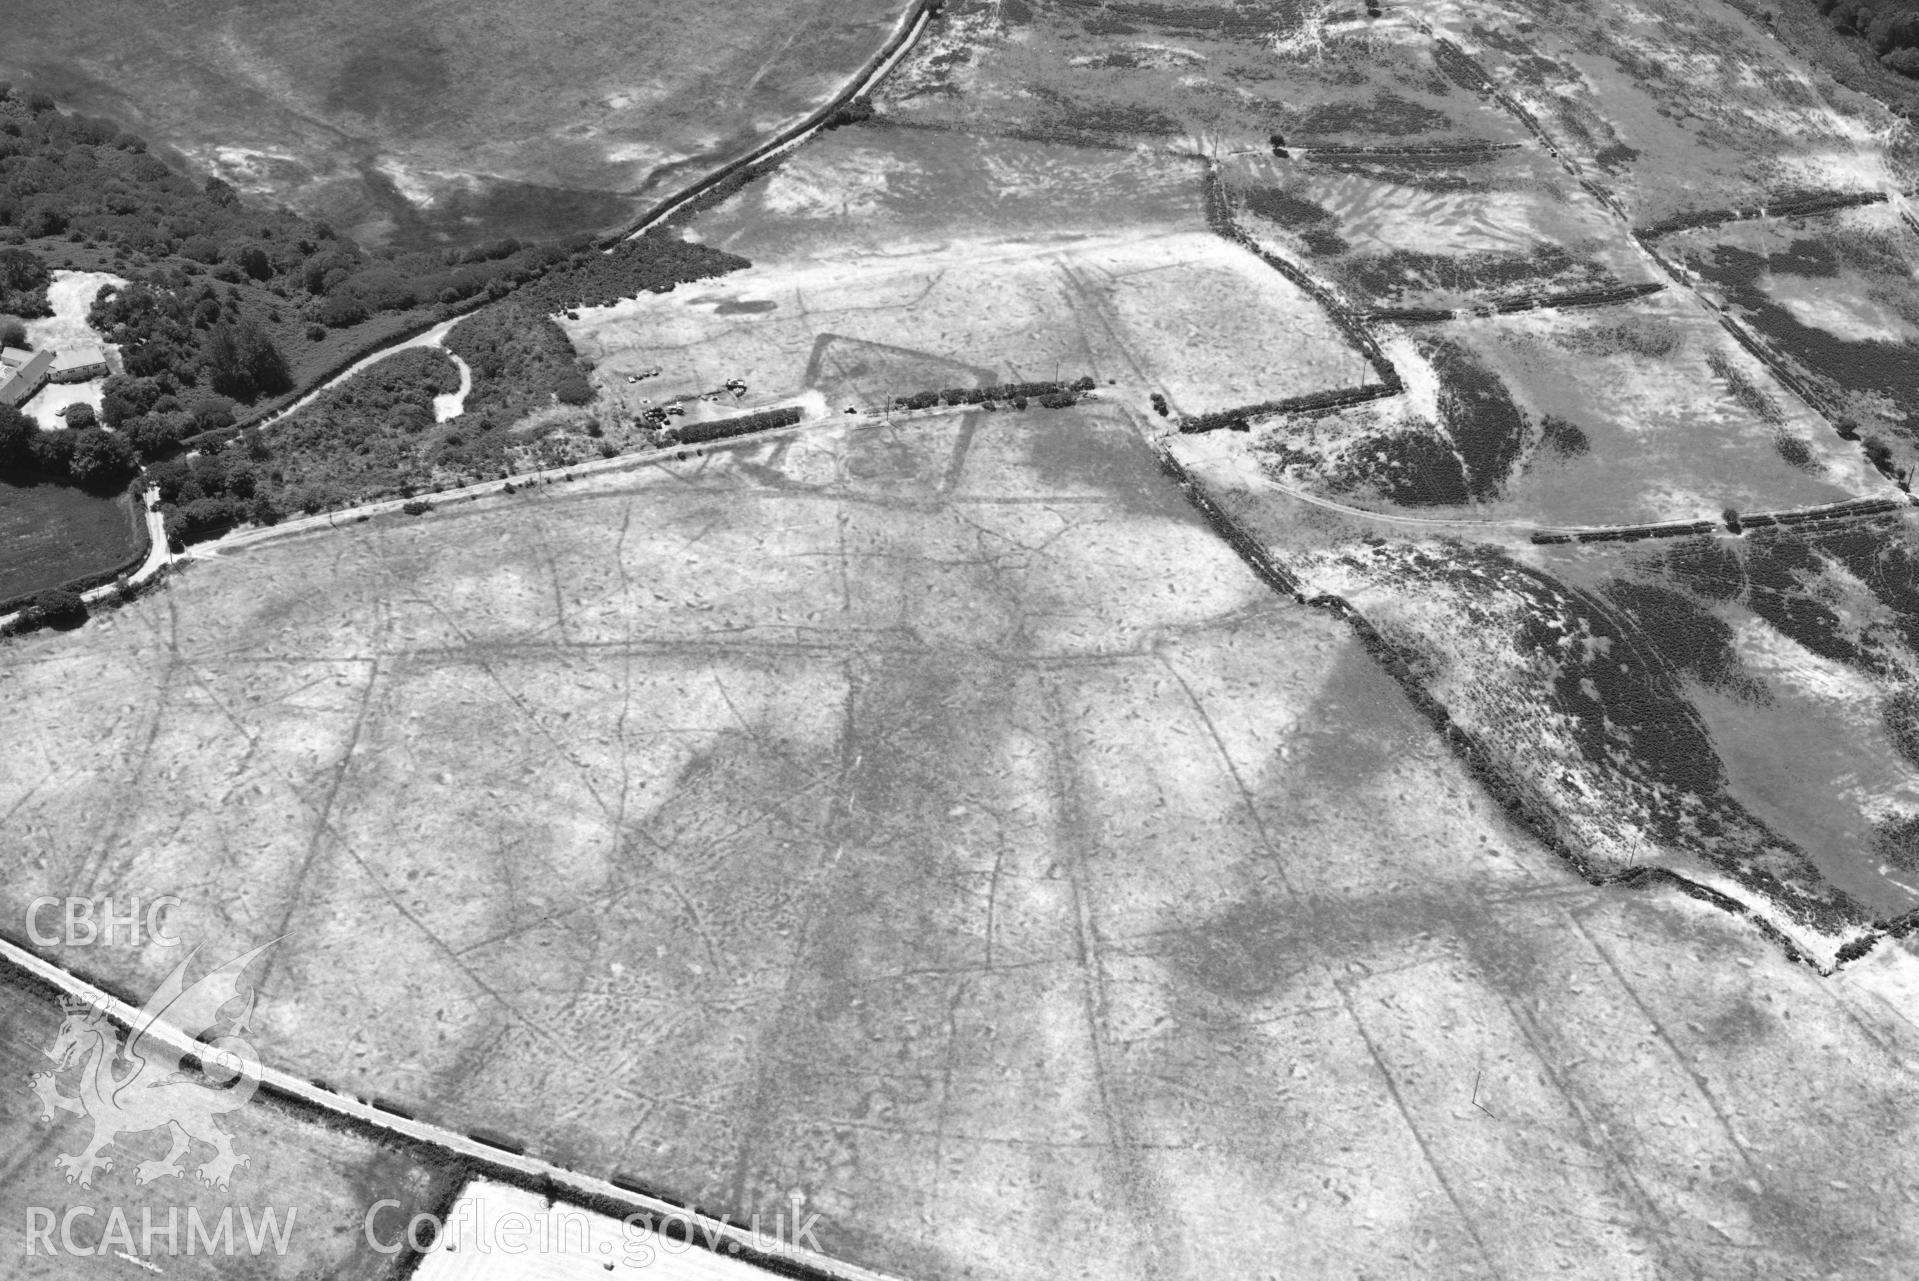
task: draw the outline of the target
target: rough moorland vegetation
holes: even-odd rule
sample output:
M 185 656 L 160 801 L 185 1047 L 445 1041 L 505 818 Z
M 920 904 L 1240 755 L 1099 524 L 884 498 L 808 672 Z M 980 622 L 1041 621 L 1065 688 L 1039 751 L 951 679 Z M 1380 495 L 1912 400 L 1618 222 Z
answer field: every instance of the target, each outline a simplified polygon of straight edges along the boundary
M 158 486 L 170 538 L 183 544 L 211 537 L 242 523 L 272 524 L 290 515 L 310 514 L 507 476 L 516 469 L 511 453 L 551 426 L 550 420 L 524 421 L 541 410 L 587 404 L 595 391 L 565 334 L 545 313 L 513 302 L 478 312 L 456 325 L 446 340 L 447 351 L 426 347 L 399 351 L 267 428 L 212 430 L 200 438 L 202 448 L 191 457 L 162 460 L 149 467 L 149 478 Z M 462 380 L 448 350 L 467 362 L 473 379 L 459 414 L 441 421 L 434 400 L 458 390 Z
M 268 430 L 245 429 L 223 447 L 154 464 L 147 472 L 165 507 L 168 536 L 177 543 L 193 542 L 246 522 L 271 524 L 290 514 L 318 511 L 425 487 L 456 435 L 436 422 L 434 397 L 459 388 L 457 367 L 442 351 L 423 347 L 390 356 Z

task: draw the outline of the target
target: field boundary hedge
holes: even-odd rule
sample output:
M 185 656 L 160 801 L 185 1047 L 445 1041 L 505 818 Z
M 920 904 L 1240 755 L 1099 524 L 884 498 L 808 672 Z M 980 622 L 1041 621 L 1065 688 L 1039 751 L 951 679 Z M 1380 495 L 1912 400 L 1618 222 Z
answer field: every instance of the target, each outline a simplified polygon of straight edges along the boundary
M 1360 318 L 1369 323 L 1429 323 L 1466 318 L 1518 314 L 1538 310 L 1568 310 L 1622 304 L 1665 292 L 1670 286 L 1664 282 L 1654 281 L 1603 289 L 1569 291 L 1564 293 L 1522 295 L 1492 303 L 1452 309 L 1428 308 L 1386 308 L 1360 313 Z
M 1329 390 L 1184 418 L 1179 427 L 1181 434 L 1199 434 L 1221 429 L 1249 430 L 1251 418 L 1283 415 L 1318 416 L 1400 394 L 1401 387 L 1381 384 L 1370 384 L 1361 387 Z
M 1357 347 L 1384 383 L 1394 391 L 1404 389 L 1399 374 L 1358 318 L 1331 290 L 1295 264 L 1268 252 L 1237 224 L 1233 217 L 1217 162 L 1209 162 L 1204 190 L 1205 217 L 1209 227 L 1214 233 L 1252 253 L 1317 302 L 1349 342 Z
M 802 411 L 796 407 L 784 407 L 721 419 L 682 425 L 674 429 L 673 435 L 680 444 L 697 444 L 795 425 L 802 421 Z
M 1387 159 L 1408 158 L 1471 161 L 1521 149 L 1519 143 L 1481 142 L 1423 145 L 1372 146 L 1282 142 L 1275 137 L 1272 144 L 1309 159 L 1315 156 L 1325 156 L 1341 159 Z
M 943 405 L 951 407 L 966 405 L 1037 400 L 1046 408 L 1065 407 L 1094 390 L 1097 384 L 1090 374 L 1074 380 L 1044 380 L 1013 383 L 991 384 L 982 387 L 924 390 L 888 400 L 885 412 L 915 412 Z
M 1767 217 L 1791 218 L 1808 216 L 1885 203 L 1889 197 L 1882 191 L 1848 193 L 1836 192 L 1809 192 L 1781 197 L 1756 206 L 1713 209 L 1678 215 L 1635 230 L 1641 237 L 1656 237 L 1738 221 Z

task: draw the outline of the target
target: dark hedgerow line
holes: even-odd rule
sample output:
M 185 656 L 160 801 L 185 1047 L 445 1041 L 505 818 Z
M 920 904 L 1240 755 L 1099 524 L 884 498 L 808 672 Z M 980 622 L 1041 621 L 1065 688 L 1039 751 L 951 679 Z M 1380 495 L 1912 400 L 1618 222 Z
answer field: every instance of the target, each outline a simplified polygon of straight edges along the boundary
M 1379 376 L 1381 382 L 1354 388 L 1336 389 L 1230 409 L 1183 419 L 1180 429 L 1183 433 L 1201 433 L 1225 427 L 1247 431 L 1250 418 L 1283 414 L 1322 414 L 1398 394 L 1405 388 L 1401 377 L 1359 317 L 1327 288 L 1293 263 L 1264 250 L 1234 219 L 1217 163 L 1208 163 L 1204 191 L 1204 210 L 1209 229 L 1223 238 L 1249 251 L 1312 298 Z
M 1637 541 L 1647 539 L 1692 537 L 1711 533 L 1720 527 L 1712 520 L 1609 527 L 1601 529 L 1569 531 L 1538 531 L 1531 536 L 1531 541 L 1536 544 L 1588 543 L 1612 541 Z
M 1753 207 L 1712 209 L 1683 214 L 1659 221 L 1637 230 L 1642 237 L 1658 237 L 1681 231 L 1704 228 L 1731 222 L 1765 217 L 1782 218 L 1802 217 L 1883 203 L 1889 198 L 1883 191 L 1848 193 L 1811 192 L 1780 197 Z
M 1605 289 L 1570 291 L 1565 293 L 1525 295 L 1476 306 L 1448 309 L 1426 308 L 1380 309 L 1363 313 L 1361 318 L 1368 323 L 1431 323 L 1471 317 L 1518 314 L 1539 310 L 1567 310 L 1620 304 L 1634 301 L 1663 292 L 1669 287 L 1666 283 L 1654 281 Z
M 1045 407 L 1056 408 L 1069 406 L 1094 389 L 1097 383 L 1089 374 L 1072 381 L 1050 380 L 988 385 L 980 387 L 925 390 L 889 401 L 886 408 L 891 412 L 908 412 L 930 409 L 938 405 L 955 406 L 995 404 L 1005 401 L 1023 409 L 1027 401 L 1036 400 Z
M 1743 514 L 1728 512 L 1724 523 L 1707 520 L 1609 527 L 1597 529 L 1565 530 L 1538 530 L 1531 535 L 1531 542 L 1543 545 L 1603 542 L 1698 536 L 1724 528 L 1737 533 L 1739 529 L 1831 523 L 1874 518 L 1901 510 L 1912 504 L 1912 500 L 1879 497 L 1854 500 L 1826 506 L 1769 513 Z
M 1275 147 L 1283 148 L 1309 159 L 1315 156 L 1388 160 L 1404 158 L 1424 158 L 1468 161 L 1479 158 L 1486 158 L 1521 149 L 1518 143 L 1479 142 L 1427 145 L 1397 145 L 1369 146 L 1309 143 L 1289 143 L 1276 134 L 1270 140 Z
M 1198 434 L 1225 428 L 1242 431 L 1249 430 L 1252 418 L 1285 415 L 1322 415 L 1399 394 L 1401 387 L 1381 384 L 1371 384 L 1363 387 L 1330 390 L 1274 401 L 1265 402 L 1186 418 L 1181 421 L 1179 430 L 1184 434 Z
M 682 425 L 672 433 L 681 444 L 697 444 L 795 425 L 802 420 L 802 411 L 795 407 L 786 407 L 724 419 Z

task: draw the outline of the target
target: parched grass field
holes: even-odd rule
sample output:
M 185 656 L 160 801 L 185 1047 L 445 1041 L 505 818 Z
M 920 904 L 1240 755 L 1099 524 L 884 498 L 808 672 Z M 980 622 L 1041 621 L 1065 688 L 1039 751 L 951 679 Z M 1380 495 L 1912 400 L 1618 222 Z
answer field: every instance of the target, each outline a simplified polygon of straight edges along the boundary
M 288 538 L 197 565 L 167 589 L 74 634 L 0 647 L 0 736 L 26 747 L 0 782 L 0 908 L 13 918 L 38 893 L 179 894 L 176 929 L 219 949 L 286 934 L 263 986 L 256 1042 L 276 1061 L 461 1127 L 487 1126 L 586 1172 L 629 1171 L 672 1195 L 745 1219 L 803 1206 L 829 1251 L 902 1275 L 1215 1277 L 1282 1265 L 1316 1275 L 1735 1275 L 1748 1266 L 1860 1276 L 1919 1247 L 1903 1197 L 1919 1192 L 1919 1030 L 1876 995 L 1919 959 L 1895 951 L 1834 982 L 1791 964 L 1750 927 L 1671 894 L 1594 891 L 1500 817 L 1341 622 L 1272 595 L 1197 517 L 1122 417 L 1092 405 L 1048 415 L 980 415 L 819 430 L 428 515 Z M 59 960 L 137 988 L 158 976 L 159 957 L 71 948 Z
M 274 1061 L 596 1175 L 616 1172 L 735 1219 L 814 1211 L 827 1250 L 900 1276 L 1785 1276 L 1875 1277 L 1919 1251 L 1919 951 L 1897 942 L 1824 979 L 1746 921 L 1662 887 L 1596 889 L 1512 823 L 1345 621 L 1273 593 L 1198 515 L 1142 440 L 1148 389 L 1191 411 L 1354 383 L 1358 358 L 1308 298 L 1201 222 L 1193 156 L 1264 145 L 1267 131 L 1512 142 L 1518 126 L 1448 74 L 1405 18 L 1312 23 L 1308 8 L 954 2 L 879 105 L 915 126 L 848 127 L 692 226 L 712 243 L 755 248 L 755 270 L 568 321 L 607 386 L 662 399 L 745 377 L 755 397 L 811 393 L 832 410 L 933 386 L 1093 372 L 1101 394 L 1071 410 L 817 419 L 795 431 L 397 519 L 261 538 L 193 565 L 166 588 L 75 633 L 0 645 L 0 741 L 23 745 L 0 782 L 0 916 L 43 894 L 180 896 L 179 928 L 232 950 L 284 935 L 263 985 L 257 1040 Z M 1463 544 L 1275 493 L 1242 434 L 1218 431 L 1169 446 L 1311 592 L 1343 592 L 1412 662 L 1399 673 L 1493 743 L 1599 871 L 1659 862 L 1736 893 L 1830 963 L 1834 929 L 1910 903 L 1911 887 L 1849 850 L 1824 863 L 1793 842 L 1877 824 L 1919 791 L 1896 763 L 1787 831 L 1762 807 L 1845 779 L 1843 729 L 1872 751 L 1904 750 L 1857 664 L 1918 676 L 1860 550 L 1739 547 L 1710 590 L 1641 548 L 1550 561 L 1509 532 Z M 1670 296 L 1631 308 L 1440 325 L 1450 356 L 1389 334 L 1412 412 L 1527 426 L 1524 440 L 1473 439 L 1472 458 L 1517 467 L 1495 514 L 1570 522 L 1703 514 L 1746 485 L 1758 507 L 1858 492 L 1806 412 L 1782 403 L 1703 312 Z M 1791 787 L 1727 748 L 1795 730 L 1795 708 L 1818 709 Z M 132 989 L 158 978 L 159 957 L 68 948 L 57 960 Z M 1710 600 L 1657 636 L 1627 631 L 1659 585 Z M 1024 135 L 1004 167 L 947 126 Z M 1552 419 L 1568 477 L 1525 470 Z M 1800 463 L 1777 447 L 1780 425 L 1806 434 Z
M 574 0 L 560 6 L 495 2 L 448 9 L 336 0 L 321 4 L 223 0 L 176 13 L 116 0 L 29 1 L 10 11 L 0 76 L 50 90 L 85 111 L 111 114 L 245 189 L 291 204 L 376 240 L 396 230 L 469 242 L 509 234 L 537 238 L 618 225 L 645 199 L 671 188 L 684 165 L 744 147 L 761 132 L 814 108 L 879 47 L 904 6 L 883 0 L 847 4 L 800 0 L 693 6 Z
M 996 381 L 1071 379 L 1087 373 L 1103 384 L 1116 379 L 1135 395 L 1161 389 L 1182 412 L 1205 412 L 1362 382 L 1365 363 L 1309 297 L 1246 251 L 1200 230 L 1159 234 L 958 242 L 914 255 L 757 265 L 711 287 L 585 309 L 562 326 L 607 383 L 653 365 L 665 370 L 650 386 L 662 397 L 696 393 L 741 377 L 758 393 L 783 396 L 819 388 L 836 408 L 879 406 L 895 395 Z
M 998 234 L 1038 239 L 1064 232 L 1200 226 L 1204 170 L 1195 160 L 1156 153 L 1036 139 L 1000 137 L 901 123 L 890 118 L 821 133 L 729 200 L 700 214 L 690 231 L 703 242 L 758 262 L 868 252 L 899 252 L 902 246 L 933 245 L 990 227 Z
M 659 400 L 709 390 L 740 377 L 758 395 L 781 397 L 819 389 L 836 411 L 944 387 L 1091 376 L 1140 400 L 1159 390 L 1182 412 L 1200 413 L 1361 383 L 1369 374 L 1366 363 L 1310 297 L 1251 253 L 1206 229 L 1194 162 L 1119 155 L 1059 144 L 1020 144 L 1003 165 L 986 160 L 977 141 L 923 130 L 840 129 L 796 167 L 748 188 L 695 225 L 707 242 L 754 257 L 754 267 L 700 286 L 584 310 L 561 322 L 582 354 L 596 361 L 601 384 L 617 391 L 628 373 L 662 368 L 645 393 Z M 1125 226 L 1128 189 L 1141 196 Z
M 63 485 L 0 480 L 0 572 L 0 601 L 49 588 L 98 571 L 106 570 L 134 555 L 143 535 L 143 518 L 126 495 L 101 496 Z

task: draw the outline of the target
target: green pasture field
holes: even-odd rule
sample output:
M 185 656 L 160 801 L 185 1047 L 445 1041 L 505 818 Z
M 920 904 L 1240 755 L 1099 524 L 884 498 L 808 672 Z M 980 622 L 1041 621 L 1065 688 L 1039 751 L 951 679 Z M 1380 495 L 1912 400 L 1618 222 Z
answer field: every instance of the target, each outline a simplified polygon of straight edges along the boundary
M 0 601 L 53 587 L 111 567 L 130 558 L 140 545 L 142 516 L 127 495 L 97 495 L 63 485 L 30 482 L 17 478 L 0 478 L 0 562 Z
M 765 130 L 816 107 L 881 44 L 903 6 L 884 0 L 832 3 L 816 0 L 635 7 L 606 0 L 574 0 L 561 8 L 498 1 L 446 10 L 342 0 L 321 3 L 218 1 L 175 10 L 115 0 L 29 1 L 9 11 L 0 76 L 46 90 L 83 111 L 114 116 L 242 189 L 323 217 L 364 240 L 472 242 L 507 235 L 538 239 L 619 225 L 645 200 L 673 188 L 686 168 L 746 147 Z

